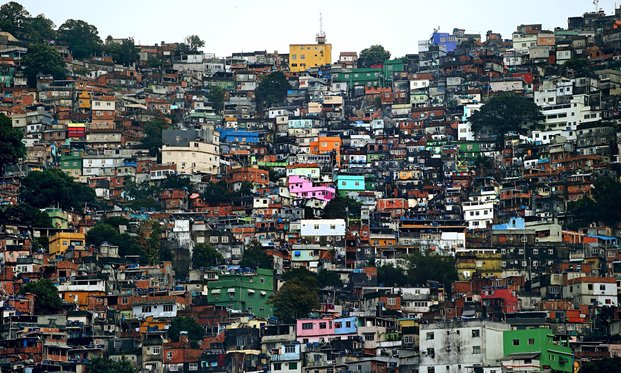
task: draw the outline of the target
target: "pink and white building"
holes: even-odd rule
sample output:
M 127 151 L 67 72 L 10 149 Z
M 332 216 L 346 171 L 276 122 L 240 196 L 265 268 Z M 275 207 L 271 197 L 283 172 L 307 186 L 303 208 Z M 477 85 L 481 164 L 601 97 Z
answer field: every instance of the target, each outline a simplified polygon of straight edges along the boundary
M 290 195 L 295 198 L 310 199 L 316 199 L 327 202 L 335 198 L 336 189 L 332 187 L 322 186 L 314 186 L 312 181 L 306 178 L 294 175 L 288 177 L 288 184 Z

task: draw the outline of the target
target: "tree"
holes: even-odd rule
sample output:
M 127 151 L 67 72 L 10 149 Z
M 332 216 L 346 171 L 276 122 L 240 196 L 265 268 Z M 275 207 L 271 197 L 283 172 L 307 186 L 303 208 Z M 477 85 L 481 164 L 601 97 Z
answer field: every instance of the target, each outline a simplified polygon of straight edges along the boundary
M 188 338 L 190 341 L 195 342 L 201 341 L 203 339 L 205 332 L 204 328 L 194 320 L 194 318 L 187 316 L 177 317 L 172 321 L 168 330 L 168 337 L 173 341 L 178 343 L 180 334 L 183 331 L 187 332 Z
M 50 45 L 44 44 L 34 44 L 29 47 L 28 53 L 23 59 L 24 73 L 27 79 L 29 86 L 36 87 L 37 77 L 38 74 L 49 74 L 55 79 L 64 79 L 66 76 L 66 66 L 62 57 L 58 51 Z
M 180 175 L 170 175 L 162 181 L 159 189 L 186 189 L 190 193 L 194 192 L 194 187 L 191 180 L 188 176 Z
M 568 209 L 574 220 L 572 225 L 576 227 L 585 227 L 593 222 L 602 223 L 610 227 L 616 227 L 621 221 L 621 184 L 615 178 L 608 176 L 601 176 L 594 181 L 592 190 L 580 200 L 569 203 Z
M 220 181 L 216 183 L 211 182 L 207 186 L 201 197 L 208 203 L 217 205 L 231 201 L 232 195 L 228 190 L 226 182 Z
M 19 204 L 9 206 L 0 211 L 0 225 L 13 224 L 40 228 L 51 227 L 52 223 L 51 218 L 44 212 L 25 203 L 21 203 Z
M 123 359 L 119 361 L 114 361 L 109 359 L 105 359 L 100 357 L 97 357 L 92 360 L 88 370 L 89 373 L 138 373 L 137 369 L 133 367 L 130 361 Z
M 162 231 L 159 222 L 154 220 L 149 220 L 142 223 L 139 228 L 140 234 L 139 233 L 138 243 L 147 256 L 149 263 L 153 264 L 159 261 L 161 256 L 161 235 Z
M 290 281 L 297 281 L 304 284 L 310 288 L 318 288 L 318 274 L 314 273 L 303 267 L 291 269 L 282 275 L 282 280 L 287 282 Z
M 514 133 L 523 134 L 530 130 L 538 128 L 540 124 L 545 118 L 541 113 L 540 109 L 531 98 L 526 97 L 513 94 L 504 94 L 502 95 L 493 97 L 477 111 L 468 118 L 472 125 L 472 129 L 475 133 L 479 134 L 484 131 L 489 133 L 493 137 L 502 141 L 507 133 L 514 132 Z
M 99 54 L 102 50 L 102 42 L 98 34 L 98 31 L 96 27 L 81 20 L 69 19 L 59 27 L 58 32 L 59 40 L 67 45 L 74 58 L 81 59 L 93 56 Z
M 320 306 L 317 289 L 297 280 L 292 280 L 284 283 L 280 289 L 273 297 L 270 301 L 274 307 L 274 314 L 280 318 L 286 323 L 291 323 L 300 318 L 306 317 L 312 310 L 316 309 Z
M 53 21 L 47 18 L 42 14 L 35 17 L 25 19 L 23 27 L 25 38 L 29 40 L 32 43 L 46 43 L 55 40 L 56 36 L 55 25 Z
M 0 7 L 0 30 L 8 32 L 12 34 L 17 37 L 21 37 L 21 34 L 23 30 L 24 24 L 30 16 L 29 12 L 20 4 L 16 2 L 8 2 Z
M 218 86 L 210 86 L 208 91 L 207 98 L 213 105 L 213 107 L 216 112 L 220 112 L 223 110 L 224 106 L 225 90 Z
M 613 373 L 617 373 L 621 372 L 621 358 L 617 357 L 609 358 L 597 360 L 590 361 L 582 365 L 577 373 L 597 373 L 602 372 Z
M 157 156 L 160 162 L 161 154 L 160 150 L 162 147 L 162 134 L 164 129 L 168 127 L 168 123 L 162 119 L 157 118 L 146 123 L 143 130 L 144 136 L 142 141 L 142 145 L 149 150 L 150 157 Z
M 427 281 L 436 281 L 442 283 L 445 289 L 450 289 L 450 284 L 458 279 L 456 270 L 453 261 L 451 257 L 441 256 L 431 251 L 427 251 L 424 253 L 417 253 L 410 256 L 410 263 L 408 271 L 408 282 L 412 285 L 419 285 L 426 284 Z
M 62 171 L 58 169 L 48 169 L 43 171 L 32 171 L 23 179 L 20 194 L 21 199 L 32 206 L 38 208 L 44 208 L 56 205 L 63 209 L 81 209 L 84 203 L 94 203 L 97 199 L 94 191 L 86 185 L 77 183 Z
M 562 67 L 565 71 L 571 70 L 575 76 L 581 77 L 583 76 L 587 77 L 593 75 L 591 65 L 588 59 L 584 58 L 572 57 L 563 64 Z
M 343 283 L 338 273 L 337 272 L 320 269 L 317 274 L 317 286 L 321 289 L 328 287 L 341 288 L 343 287 Z
M 106 54 L 110 55 L 115 63 L 120 64 L 126 66 L 131 66 L 138 60 L 139 56 L 139 49 L 135 45 L 133 40 L 127 39 L 120 43 L 112 42 L 106 43 L 103 49 Z
M 184 39 L 184 43 L 188 46 L 189 50 L 189 52 L 194 53 L 198 52 L 198 49 L 204 47 L 205 45 L 205 41 L 201 39 L 198 35 L 189 35 Z
M 94 226 L 88 230 L 86 237 L 86 243 L 89 245 L 100 246 L 102 243 L 107 242 L 111 244 L 116 244 L 118 241 L 118 237 L 120 235 L 116 228 L 111 225 L 104 223 L 98 223 Z
M 192 264 L 193 268 L 198 268 L 209 267 L 225 263 L 224 262 L 224 258 L 220 252 L 211 245 L 201 243 L 196 245 L 193 250 L 192 255 Z
M 261 80 L 255 91 L 255 97 L 257 105 L 257 109 L 261 111 L 266 107 L 284 103 L 287 96 L 287 91 L 292 88 L 283 72 L 278 71 L 269 74 Z
M 391 54 L 389 51 L 385 50 L 383 46 L 379 45 L 373 45 L 368 48 L 362 50 L 359 55 L 357 62 L 357 66 L 360 68 L 366 68 L 372 66 L 370 65 L 382 64 L 390 58 Z
M 243 256 L 239 264 L 239 265 L 243 267 L 260 268 L 267 268 L 265 269 L 273 268 L 273 259 L 268 256 L 260 243 L 256 239 L 248 245 L 244 251 Z
M 392 265 L 386 264 L 378 267 L 377 269 L 378 279 L 378 283 L 388 287 L 398 287 L 407 285 L 408 281 L 407 275 L 404 270 Z
M 44 315 L 47 314 L 57 314 L 62 308 L 63 303 L 59 296 L 57 287 L 48 279 L 44 278 L 37 281 L 27 283 L 21 288 L 20 293 L 23 294 L 30 293 L 35 295 L 35 306 L 34 304 L 35 313 Z
M 2 175 L 5 166 L 17 163 L 19 159 L 25 156 L 26 152 L 25 147 L 22 141 L 23 134 L 21 130 L 12 127 L 12 120 L 3 114 L 0 114 L 0 175 Z
M 361 203 L 349 197 L 343 197 L 339 195 L 326 204 L 325 208 L 324 208 L 322 217 L 325 219 L 346 219 L 351 216 L 358 218 L 360 217 L 361 209 Z

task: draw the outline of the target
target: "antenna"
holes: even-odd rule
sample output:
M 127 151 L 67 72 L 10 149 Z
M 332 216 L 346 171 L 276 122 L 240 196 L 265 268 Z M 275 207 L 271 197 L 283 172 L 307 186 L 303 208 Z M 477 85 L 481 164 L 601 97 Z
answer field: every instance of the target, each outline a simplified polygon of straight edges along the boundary
M 316 40 L 318 44 L 325 44 L 326 40 L 326 36 L 324 31 L 323 28 L 323 24 L 322 13 L 320 12 L 319 22 L 320 24 L 320 28 L 319 33 L 316 34 Z
M 598 12 L 598 8 L 599 0 L 593 0 L 593 4 L 595 7 L 595 12 Z

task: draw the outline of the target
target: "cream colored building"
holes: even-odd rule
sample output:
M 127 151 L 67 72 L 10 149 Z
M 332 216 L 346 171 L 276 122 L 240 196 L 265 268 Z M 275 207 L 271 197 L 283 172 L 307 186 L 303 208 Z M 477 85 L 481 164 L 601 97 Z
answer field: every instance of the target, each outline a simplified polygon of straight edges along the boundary
M 173 130 L 168 139 L 164 139 L 164 143 L 162 149 L 162 164 L 175 164 L 177 173 L 184 174 L 194 174 L 198 173 L 213 174 L 218 174 L 220 170 L 220 155 L 219 132 L 211 130 L 205 137 L 198 134 L 193 138 L 188 138 L 185 136 L 180 136 L 178 131 Z

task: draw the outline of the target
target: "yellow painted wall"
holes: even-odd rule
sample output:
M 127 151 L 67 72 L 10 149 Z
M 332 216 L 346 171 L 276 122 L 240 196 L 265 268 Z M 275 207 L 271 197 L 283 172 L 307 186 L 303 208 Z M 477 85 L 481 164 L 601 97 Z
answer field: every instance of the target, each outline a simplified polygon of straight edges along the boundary
M 75 250 L 84 250 L 85 246 L 85 233 L 69 232 L 59 232 L 49 237 L 49 251 L 50 255 L 54 255 L 64 253 L 69 247 L 73 243 Z
M 331 64 L 331 54 L 332 48 L 331 44 L 290 44 L 289 59 L 289 69 L 293 72 L 302 72 L 307 70 L 308 68 L 321 66 Z

